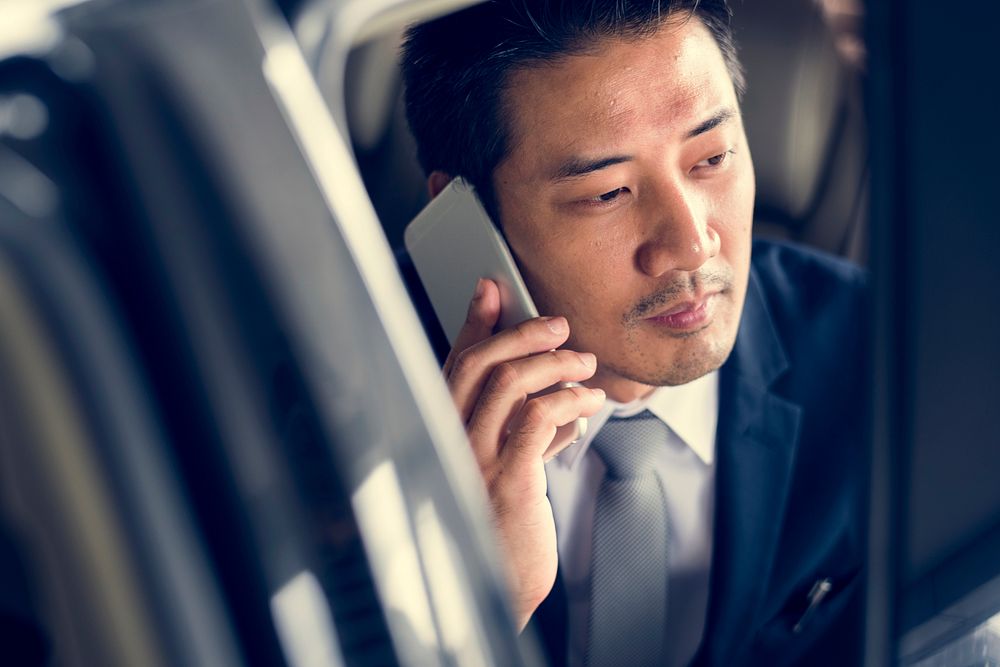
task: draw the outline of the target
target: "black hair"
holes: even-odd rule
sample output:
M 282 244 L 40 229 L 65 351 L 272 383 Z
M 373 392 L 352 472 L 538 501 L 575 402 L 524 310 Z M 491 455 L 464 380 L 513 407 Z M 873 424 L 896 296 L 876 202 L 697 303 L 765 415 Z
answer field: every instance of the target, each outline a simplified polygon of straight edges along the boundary
M 463 177 L 475 186 L 484 205 L 499 223 L 492 185 L 492 173 L 510 149 L 503 98 L 509 75 L 516 69 L 555 61 L 569 55 L 584 53 L 606 38 L 642 38 L 654 35 L 668 19 L 697 17 L 706 26 L 719 47 L 739 98 L 746 87 L 730 26 L 731 12 L 725 0 L 488 0 L 480 4 L 408 29 L 402 51 L 402 65 L 407 119 L 417 144 L 419 162 L 427 175 L 435 170 Z

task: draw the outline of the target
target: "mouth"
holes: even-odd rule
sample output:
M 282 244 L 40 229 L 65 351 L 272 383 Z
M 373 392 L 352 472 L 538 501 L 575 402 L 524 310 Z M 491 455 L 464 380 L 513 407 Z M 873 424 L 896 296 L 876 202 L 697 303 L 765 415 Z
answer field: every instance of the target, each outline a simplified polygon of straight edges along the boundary
M 676 333 L 691 333 L 706 328 L 711 322 L 714 311 L 714 306 L 718 292 L 698 296 L 670 306 L 642 320 L 659 328 Z

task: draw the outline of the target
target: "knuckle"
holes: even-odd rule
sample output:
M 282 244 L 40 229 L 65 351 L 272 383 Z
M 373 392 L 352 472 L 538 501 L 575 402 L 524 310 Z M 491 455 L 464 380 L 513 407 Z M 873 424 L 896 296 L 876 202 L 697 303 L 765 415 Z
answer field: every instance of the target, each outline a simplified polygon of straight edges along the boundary
M 548 401 L 543 398 L 538 398 L 527 402 L 524 407 L 524 422 L 526 426 L 536 429 L 548 424 L 551 418 L 552 411 Z
M 496 502 L 504 499 L 506 488 L 510 485 L 505 483 L 505 477 L 502 468 L 496 467 L 492 467 L 491 469 L 482 471 L 483 479 L 488 495 L 493 502 L 502 506 L 502 503 Z
M 480 356 L 474 348 L 468 348 L 456 354 L 454 360 L 452 367 L 452 374 L 462 375 L 479 366 Z
M 473 449 L 478 455 L 483 452 L 489 440 L 489 433 L 487 427 L 478 420 L 472 419 L 466 427 L 466 434 Z
M 479 462 L 480 471 L 481 477 L 489 495 L 492 498 L 498 496 L 503 486 L 503 469 L 498 460 L 494 458 L 488 461 Z
M 496 367 L 493 372 L 491 377 L 491 381 L 495 389 L 499 391 L 508 391 L 516 388 L 520 385 L 521 376 L 516 367 L 511 362 L 503 362 Z

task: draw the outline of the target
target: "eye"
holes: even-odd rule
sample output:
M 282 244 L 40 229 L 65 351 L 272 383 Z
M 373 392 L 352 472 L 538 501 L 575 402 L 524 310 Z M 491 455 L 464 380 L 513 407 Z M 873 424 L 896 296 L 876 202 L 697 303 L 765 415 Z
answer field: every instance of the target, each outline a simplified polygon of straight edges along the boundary
M 696 168 L 717 168 L 723 165 L 728 158 L 734 151 L 731 149 L 724 152 L 706 159 L 700 162 L 696 166 Z
M 628 189 L 621 187 L 586 200 L 588 203 L 599 204 L 611 202 L 617 198 Z

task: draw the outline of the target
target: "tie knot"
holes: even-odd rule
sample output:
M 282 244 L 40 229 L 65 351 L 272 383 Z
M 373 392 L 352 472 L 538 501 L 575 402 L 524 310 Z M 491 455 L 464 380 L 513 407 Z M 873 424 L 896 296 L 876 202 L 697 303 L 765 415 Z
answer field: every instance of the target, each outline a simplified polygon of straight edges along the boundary
M 611 418 L 601 429 L 595 437 L 591 445 L 595 449 L 607 466 L 609 477 L 623 479 L 640 477 L 652 469 L 656 450 L 664 446 L 668 436 L 668 426 L 647 410 L 635 416 L 626 418 Z

